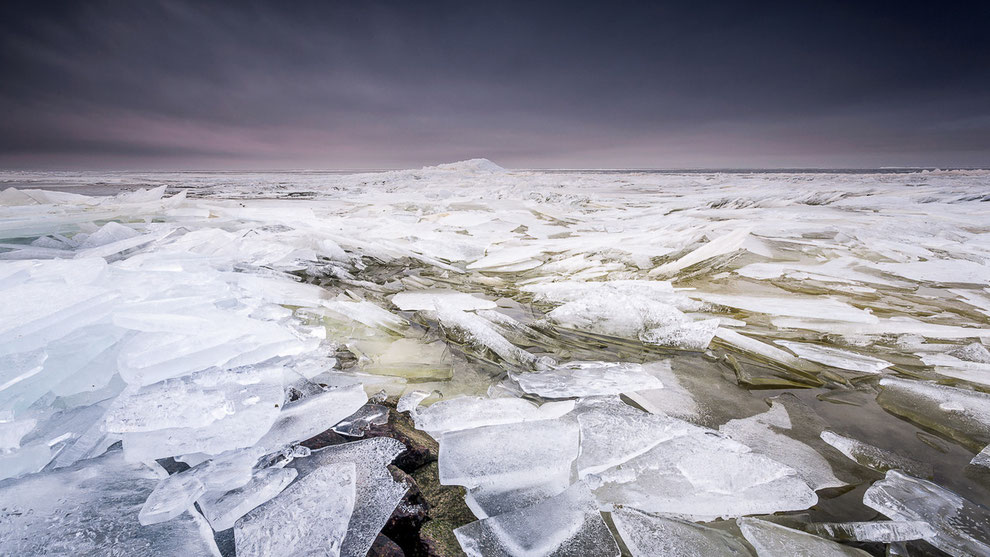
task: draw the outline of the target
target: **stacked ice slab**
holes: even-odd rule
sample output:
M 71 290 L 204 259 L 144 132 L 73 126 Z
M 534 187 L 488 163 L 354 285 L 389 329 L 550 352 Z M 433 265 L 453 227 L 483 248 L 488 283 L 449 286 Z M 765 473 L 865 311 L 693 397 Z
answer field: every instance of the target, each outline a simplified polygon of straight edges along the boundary
M 619 539 L 633 556 L 680 555 L 753 555 L 772 557 L 795 555 L 864 556 L 868 553 L 836 541 L 893 544 L 921 539 L 953 555 L 982 555 L 990 551 L 990 511 L 934 484 L 897 470 L 912 467 L 911 461 L 888 459 L 877 449 L 861 443 L 854 449 L 835 440 L 835 435 L 824 431 L 821 436 L 851 455 L 867 452 L 873 457 L 863 465 L 892 470 L 865 493 L 864 503 L 893 520 L 887 521 L 806 524 L 807 531 L 747 516 L 808 509 L 818 501 L 815 489 L 846 485 L 834 476 L 828 463 L 812 448 L 776 431 L 792 429 L 791 419 L 802 418 L 787 399 L 764 414 L 726 424 L 719 433 L 663 414 L 652 414 L 633 407 L 614 396 L 595 396 L 537 404 L 517 398 L 459 397 L 426 407 L 415 406 L 426 394 L 408 396 L 399 409 L 412 412 L 416 425 L 438 440 L 440 482 L 467 487 L 466 503 L 479 520 L 454 530 L 462 549 L 470 556 L 565 555 L 619 556 L 620 550 L 603 517 L 608 516 Z
M 322 288 L 299 283 L 287 274 L 317 256 L 306 245 L 278 239 L 245 223 L 229 223 L 230 229 L 137 220 L 140 215 L 169 215 L 183 198 L 161 199 L 162 190 L 148 192 L 70 204 L 18 205 L 26 215 L 30 208 L 52 233 L 6 251 L 0 267 L 0 467 L 1 493 L 0 554 L 218 555 L 213 532 L 232 528 L 239 555 L 293 555 L 314 551 L 334 555 L 364 555 L 408 487 L 393 480 L 385 468 L 404 448 L 392 439 L 373 439 L 313 452 L 297 445 L 355 413 L 369 400 L 360 384 L 325 389 L 308 381 L 313 374 L 328 371 L 332 358 L 315 367 L 307 355 L 331 352 L 324 327 L 305 325 L 291 307 L 318 312 L 329 303 Z M 5 234 L 22 235 L 34 232 L 39 222 L 4 220 Z M 91 221 L 126 214 L 132 222 L 95 225 Z M 171 476 L 157 462 L 170 463 Z

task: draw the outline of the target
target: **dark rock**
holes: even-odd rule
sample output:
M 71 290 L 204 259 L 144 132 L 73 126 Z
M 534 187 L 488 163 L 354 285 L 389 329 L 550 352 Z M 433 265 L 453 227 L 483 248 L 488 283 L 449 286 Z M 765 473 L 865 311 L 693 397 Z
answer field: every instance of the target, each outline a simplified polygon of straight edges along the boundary
M 389 399 L 381 403 L 390 409 L 388 423 L 369 426 L 364 437 L 388 437 L 400 441 L 406 448 L 388 468 L 395 480 L 409 486 L 408 491 L 391 516 L 369 552 L 368 557 L 444 557 L 464 555 L 452 530 L 477 519 L 464 503 L 465 489 L 459 486 L 445 486 L 440 484 L 438 474 L 438 444 L 430 435 L 416 429 L 409 414 L 395 412 L 395 399 Z M 331 430 L 328 430 L 300 444 L 313 450 L 354 441 Z
M 409 486 L 405 496 L 395 509 L 382 531 L 386 535 L 400 545 L 407 554 L 411 554 L 419 544 L 419 532 L 422 525 L 428 518 L 430 506 L 422 495 L 416 482 L 413 478 L 395 466 L 391 465 L 387 467 L 395 480 L 404 483 Z
M 383 534 L 379 534 L 367 554 L 367 557 L 405 557 L 406 554 L 403 551 L 396 543 Z
M 345 437 L 329 429 L 299 444 L 313 450 L 322 448 L 333 445 L 341 444 L 353 440 Z
M 477 520 L 464 501 L 466 493 L 464 487 L 440 485 L 438 474 L 438 463 L 432 462 L 412 473 L 412 477 L 416 481 L 419 492 L 429 506 L 429 518 L 422 525 L 419 532 L 420 541 L 414 552 L 410 551 L 410 557 L 447 557 L 464 555 L 453 533 L 454 529 Z
M 394 462 L 395 466 L 406 472 L 411 473 L 429 463 L 437 461 L 438 449 L 438 443 L 426 433 L 416 429 L 410 416 L 406 413 L 394 412 L 394 401 L 389 401 L 388 405 L 393 408 L 389 415 L 388 424 L 370 426 L 366 432 L 365 437 L 390 437 L 398 440 L 406 446 L 407 450 L 398 456 Z

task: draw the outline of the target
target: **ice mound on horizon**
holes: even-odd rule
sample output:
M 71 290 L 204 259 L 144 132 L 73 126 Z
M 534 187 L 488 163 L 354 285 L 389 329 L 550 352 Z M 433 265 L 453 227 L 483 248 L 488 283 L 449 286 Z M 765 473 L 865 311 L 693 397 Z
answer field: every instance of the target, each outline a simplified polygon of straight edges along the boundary
M 506 169 L 485 158 L 476 158 L 467 160 L 424 167 L 423 170 L 440 170 L 453 172 L 470 173 L 492 173 L 505 171 Z

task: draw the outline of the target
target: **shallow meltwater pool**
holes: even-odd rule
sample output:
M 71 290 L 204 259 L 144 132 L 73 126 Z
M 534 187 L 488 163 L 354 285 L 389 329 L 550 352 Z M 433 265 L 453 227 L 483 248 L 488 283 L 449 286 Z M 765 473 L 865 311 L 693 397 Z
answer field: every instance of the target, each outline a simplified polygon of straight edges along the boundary
M 392 549 L 408 555 L 988 555 L 990 543 L 990 207 L 984 200 L 990 173 L 983 171 L 801 173 L 515 172 L 476 160 L 415 170 L 374 173 L 40 173 L 16 178 L 35 187 L 0 190 L 0 554 L 97 553 L 261 555 L 312 552 L 360 556 Z

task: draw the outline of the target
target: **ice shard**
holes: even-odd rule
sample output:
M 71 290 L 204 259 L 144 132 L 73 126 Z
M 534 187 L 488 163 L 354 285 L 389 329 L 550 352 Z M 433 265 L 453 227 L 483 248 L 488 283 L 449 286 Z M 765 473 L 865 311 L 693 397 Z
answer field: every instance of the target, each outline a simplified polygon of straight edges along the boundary
M 129 460 L 139 461 L 190 453 L 216 453 L 256 445 L 281 416 L 280 410 L 285 398 L 281 384 L 282 372 L 280 367 L 262 368 L 210 371 L 183 378 L 170 380 L 140 388 L 131 388 L 119 397 L 108 412 L 106 431 L 122 435 L 125 454 Z
M 876 374 L 893 364 L 884 360 L 828 346 L 823 346 L 812 344 L 778 340 L 776 344 L 783 346 L 801 358 L 827 366 L 841 369 Z
M 355 465 L 351 463 L 336 463 L 324 465 L 303 477 L 273 499 L 238 520 L 234 528 L 237 555 L 250 557 L 287 556 L 306 554 L 320 554 L 335 557 L 341 555 L 342 545 L 355 504 Z
M 824 430 L 821 435 L 822 440 L 834 447 L 850 459 L 862 465 L 882 473 L 892 470 L 900 470 L 908 474 L 923 477 L 931 478 L 933 474 L 932 466 L 902 455 L 876 447 L 850 437 L 844 436 L 829 430 Z
M 586 361 L 575 361 L 561 364 L 544 371 L 525 373 L 515 373 L 510 375 L 524 391 L 546 398 L 558 398 L 615 395 L 625 392 L 663 388 L 663 383 L 640 364 Z
M 600 472 L 647 452 L 659 444 L 680 435 L 685 435 L 701 429 L 686 422 L 663 415 L 648 413 L 633 407 L 614 397 L 584 398 L 575 412 L 581 433 L 581 450 L 577 462 L 579 476 Z
M 158 472 L 142 464 L 126 462 L 120 450 L 113 450 L 100 457 L 83 461 L 55 471 L 30 475 L 19 480 L 0 482 L 0 498 L 3 508 L 0 518 L 0 553 L 15 555 L 131 555 L 153 557 L 159 555 L 220 555 L 212 536 L 212 531 L 201 516 L 191 509 L 172 521 L 146 526 L 139 523 L 137 513 L 159 480 Z
M 496 307 L 495 302 L 469 294 L 451 290 L 428 290 L 424 291 L 402 292 L 392 297 L 391 302 L 401 310 L 407 311 L 424 310 L 436 310 L 442 308 L 469 311 L 485 309 L 492 309 Z
M 298 471 L 300 480 L 322 467 L 340 464 L 353 463 L 355 472 L 354 512 L 347 524 L 347 531 L 341 546 L 340 555 L 347 557 L 364 557 L 408 489 L 406 484 L 395 481 L 386 466 L 406 449 L 398 440 L 382 437 L 331 446 L 315 451 L 307 458 L 296 459 L 289 465 Z
M 429 406 L 418 409 L 415 416 L 416 427 L 438 438 L 444 433 L 491 425 L 497 425 L 528 421 L 558 418 L 574 408 L 573 401 L 550 402 L 539 406 L 529 401 L 516 398 L 496 398 L 468 397 L 464 396 L 440 401 Z
M 287 445 L 305 440 L 332 427 L 355 412 L 367 403 L 368 398 L 361 384 L 318 392 L 287 404 L 282 408 L 270 430 L 258 441 L 258 445 L 269 451 L 275 451 Z
M 806 526 L 806 530 L 811 533 L 834 540 L 890 543 L 925 539 L 935 535 L 935 530 L 925 521 L 871 521 L 865 522 L 830 523 L 813 523 Z
M 866 557 L 870 555 L 864 551 L 850 547 L 803 532 L 789 528 L 767 521 L 754 518 L 742 518 L 737 522 L 745 538 L 756 548 L 759 557 Z
M 932 382 L 886 377 L 880 380 L 881 391 L 876 401 L 888 411 L 948 436 L 977 452 L 990 443 L 990 394 L 978 391 L 943 385 Z
M 534 505 L 469 524 L 458 528 L 454 532 L 464 552 L 471 557 L 508 556 L 524 555 L 558 557 L 577 555 L 592 557 L 619 557 L 620 551 L 602 518 L 595 501 L 588 489 L 583 483 L 578 482 L 560 494 Z
M 592 474 L 586 477 L 600 501 L 614 505 L 629 505 L 648 512 L 663 513 L 691 520 L 738 517 L 742 515 L 806 509 L 818 501 L 816 494 L 793 469 L 775 461 L 713 431 L 698 428 L 685 435 L 680 435 L 664 441 L 642 454 L 597 474 Z
M 439 475 L 442 483 L 473 487 L 481 485 L 528 485 L 569 477 L 571 464 L 578 454 L 578 427 L 574 422 L 560 419 L 485 426 L 466 430 L 453 431 L 440 436 Z
M 752 557 L 752 553 L 742 541 L 720 530 L 699 524 L 661 515 L 652 515 L 633 508 L 621 508 L 613 511 L 610 515 L 618 533 L 633 557 Z
M 927 542 L 947 553 L 955 555 L 979 555 L 990 554 L 990 509 L 966 499 L 929 481 L 912 477 L 895 470 L 888 471 L 885 478 L 873 484 L 864 494 L 864 504 L 893 520 L 927 522 L 935 531 L 935 535 L 925 538 Z
M 220 531 L 232 528 L 237 520 L 255 508 L 276 496 L 296 478 L 298 471 L 292 468 L 276 468 L 259 469 L 246 485 L 227 491 L 221 490 L 207 491 L 197 501 L 205 516 L 215 531 Z
M 836 477 L 828 461 L 811 446 L 787 435 L 792 429 L 792 419 L 786 406 L 778 401 L 774 401 L 772 408 L 765 413 L 747 418 L 731 420 L 719 427 L 719 431 L 729 437 L 794 469 L 813 490 L 843 486 L 847 484 Z

